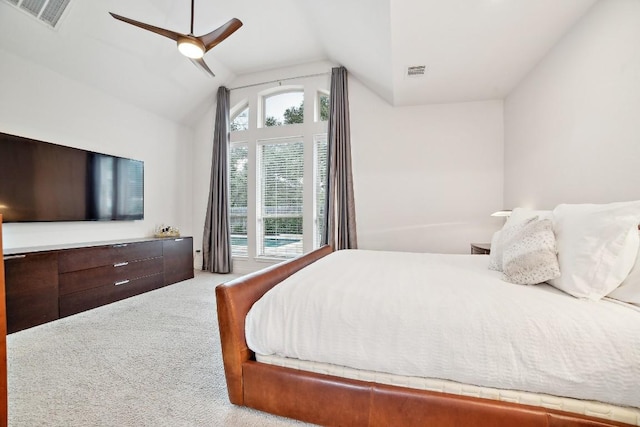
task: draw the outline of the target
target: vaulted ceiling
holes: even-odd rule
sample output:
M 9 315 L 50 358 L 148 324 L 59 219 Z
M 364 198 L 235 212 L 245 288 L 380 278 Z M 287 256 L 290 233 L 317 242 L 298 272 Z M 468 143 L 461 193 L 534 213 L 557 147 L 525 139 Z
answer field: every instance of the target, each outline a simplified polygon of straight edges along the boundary
M 236 16 L 245 25 L 203 57 L 217 77 L 210 78 L 180 54 L 172 41 L 115 20 L 107 12 L 113 12 L 139 21 L 185 33 L 189 32 L 191 3 L 187 0 L 72 0 L 55 31 L 27 14 L 0 0 L 0 48 L 154 113 L 186 124 L 206 99 L 210 99 L 220 84 L 229 84 L 237 77 L 260 71 L 319 61 L 344 65 L 357 78 L 394 106 L 471 101 L 503 98 L 597 0 L 245 0 L 241 1 L 195 0 L 195 35 L 205 34 Z M 407 66 L 426 65 L 425 75 L 420 78 L 406 77 Z

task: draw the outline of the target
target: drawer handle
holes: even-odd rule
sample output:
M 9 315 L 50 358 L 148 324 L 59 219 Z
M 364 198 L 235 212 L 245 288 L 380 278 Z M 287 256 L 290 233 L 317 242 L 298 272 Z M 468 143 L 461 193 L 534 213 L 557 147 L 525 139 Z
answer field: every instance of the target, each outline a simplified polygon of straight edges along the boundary
M 22 254 L 23 255 L 8 255 L 3 257 L 3 260 L 19 259 L 26 258 L 26 255 Z
M 182 241 L 185 239 L 181 238 L 177 238 L 173 241 L 180 242 L 178 241 Z
M 118 281 L 113 284 L 116 286 L 123 285 L 128 283 L 131 281 L 129 280 L 125 280 L 121 281 Z
M 117 263 L 113 264 L 113 267 L 120 267 L 125 266 L 129 264 L 129 262 L 119 262 L 121 263 Z
M 116 244 L 111 247 L 116 248 L 126 247 L 129 245 L 125 243 L 123 244 Z

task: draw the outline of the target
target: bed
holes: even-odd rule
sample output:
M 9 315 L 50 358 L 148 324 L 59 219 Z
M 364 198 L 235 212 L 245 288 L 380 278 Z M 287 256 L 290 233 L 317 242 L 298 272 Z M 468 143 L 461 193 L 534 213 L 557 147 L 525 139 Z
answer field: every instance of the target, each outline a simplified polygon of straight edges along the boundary
M 548 285 L 530 287 L 509 284 L 487 268 L 489 256 L 471 255 L 400 254 L 371 251 L 334 251 L 326 246 L 300 257 L 216 287 L 221 342 L 228 393 L 232 403 L 320 425 L 379 426 L 467 425 L 490 426 L 640 426 L 640 311 L 627 304 L 610 301 L 591 302 L 577 299 Z M 433 263 L 428 269 L 439 269 L 438 284 L 422 297 L 410 298 L 416 289 L 403 289 L 396 277 L 375 266 L 408 256 L 412 260 L 405 269 L 409 272 L 408 280 L 425 277 L 417 265 Z M 435 311 L 440 304 L 425 310 L 425 318 L 434 328 L 417 327 L 407 308 L 420 298 L 436 300 L 445 293 L 462 302 L 469 294 L 479 305 L 461 303 L 451 326 L 443 327 L 437 323 L 446 313 Z M 352 317 L 353 312 L 366 311 L 337 305 L 346 295 L 334 296 L 336 289 L 327 289 L 324 298 L 322 280 L 315 280 L 319 272 L 333 285 L 342 271 L 357 288 L 343 291 L 367 298 L 361 307 L 371 307 L 378 299 L 391 308 L 371 317 Z M 566 312 L 580 324 L 594 317 L 597 323 L 581 332 L 560 328 L 557 333 L 524 339 L 523 350 L 509 344 L 521 330 L 548 330 L 544 320 L 556 315 L 562 317 Z M 358 322 L 374 322 L 374 331 L 385 337 L 382 348 L 361 348 L 370 336 L 361 342 L 352 334 L 363 327 Z M 501 349 L 482 352 L 470 338 L 455 340 L 452 330 L 473 329 L 484 338 L 479 341 L 497 342 Z M 525 367 L 549 359 L 558 359 L 566 365 L 558 371 L 532 366 L 534 381 L 524 379 Z M 294 309 L 272 306 L 256 311 L 265 301 L 282 299 L 286 288 L 291 288 L 295 299 L 284 302 Z M 474 274 L 483 291 L 475 295 L 467 286 L 457 286 L 459 275 Z M 348 266 L 357 264 L 357 258 L 370 258 L 369 277 L 347 272 Z M 379 276 L 387 288 L 376 292 L 363 291 L 363 281 L 372 280 L 370 275 Z M 571 361 L 558 344 L 576 337 L 577 359 Z M 328 332 L 305 322 L 305 314 L 331 325 L 330 318 L 339 318 Z M 422 333 L 434 343 L 431 350 L 412 346 L 413 337 Z M 491 313 L 485 324 L 466 321 L 478 310 Z M 385 330 L 389 313 L 405 334 Z M 498 321 L 525 310 L 524 323 Z M 284 339 L 261 340 L 272 332 L 288 328 Z M 500 293 L 513 301 L 526 300 L 532 304 L 508 304 L 494 298 Z M 597 325 L 613 318 L 615 335 Z M 475 377 L 463 369 L 473 360 L 483 362 L 469 370 L 481 373 Z M 333 348 L 313 348 L 313 342 L 337 342 Z M 358 349 L 357 354 L 338 355 L 350 344 Z M 382 366 L 369 360 L 376 353 L 382 354 Z M 443 361 L 451 360 L 450 370 L 442 373 Z M 590 312 L 580 314 L 581 306 L 589 307 Z M 324 311 L 326 306 L 336 306 L 335 311 Z M 341 321 L 346 333 L 339 337 Z M 603 358 L 611 363 L 594 363 Z M 401 372 L 390 372 L 402 365 Z M 499 336 L 507 334 L 502 344 Z M 305 301 L 305 295 L 315 295 Z

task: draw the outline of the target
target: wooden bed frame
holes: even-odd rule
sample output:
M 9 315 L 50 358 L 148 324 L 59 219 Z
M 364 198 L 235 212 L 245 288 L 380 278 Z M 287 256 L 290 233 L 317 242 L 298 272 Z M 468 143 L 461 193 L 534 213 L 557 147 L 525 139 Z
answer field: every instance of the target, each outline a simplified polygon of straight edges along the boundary
M 259 363 L 245 341 L 245 317 L 252 305 L 270 289 L 297 271 L 332 252 L 332 247 L 326 246 L 300 257 L 220 285 L 216 289 L 217 308 L 225 373 L 229 398 L 232 403 L 283 416 L 321 425 L 336 426 L 509 426 L 629 426 L 622 423 L 534 406 L 420 390 L 349 379 Z

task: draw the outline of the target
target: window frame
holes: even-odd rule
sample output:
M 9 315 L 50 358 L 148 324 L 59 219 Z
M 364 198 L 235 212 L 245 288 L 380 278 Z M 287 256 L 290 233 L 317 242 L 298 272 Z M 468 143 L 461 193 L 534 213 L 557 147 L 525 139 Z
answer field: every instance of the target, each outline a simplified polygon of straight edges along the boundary
M 239 131 L 230 131 L 230 144 L 246 143 L 248 147 L 248 204 L 247 225 L 248 251 L 247 256 L 233 256 L 234 262 L 241 261 L 240 269 L 246 268 L 247 272 L 259 268 L 262 263 L 272 263 L 283 259 L 258 255 L 258 217 L 257 188 L 260 184 L 258 174 L 258 141 L 283 140 L 295 137 L 302 138 L 304 142 L 303 191 L 303 252 L 305 253 L 313 249 L 316 243 L 315 211 L 314 166 L 315 157 L 314 136 L 327 133 L 327 121 L 315 121 L 317 95 L 318 91 L 328 92 L 330 85 L 329 73 L 318 76 L 308 77 L 292 80 L 292 84 L 282 85 L 271 83 L 260 85 L 252 85 L 232 91 L 230 99 L 233 113 L 237 114 L 249 104 L 249 129 Z M 260 122 L 264 116 L 264 98 L 268 96 L 300 89 L 304 89 L 304 123 L 282 126 L 262 127 Z

